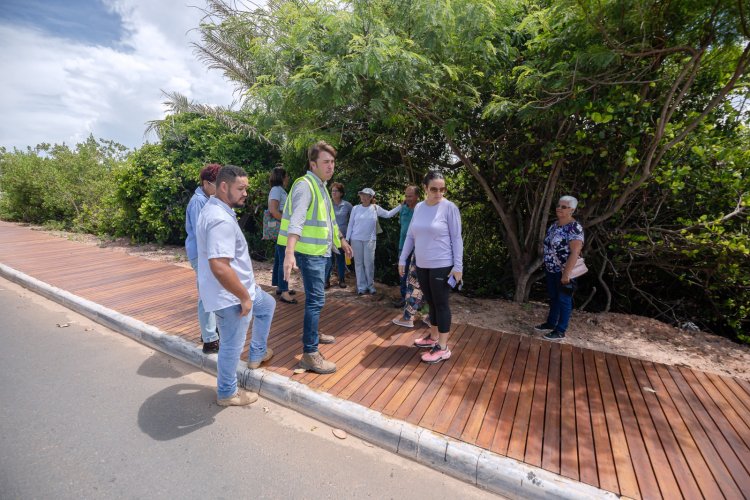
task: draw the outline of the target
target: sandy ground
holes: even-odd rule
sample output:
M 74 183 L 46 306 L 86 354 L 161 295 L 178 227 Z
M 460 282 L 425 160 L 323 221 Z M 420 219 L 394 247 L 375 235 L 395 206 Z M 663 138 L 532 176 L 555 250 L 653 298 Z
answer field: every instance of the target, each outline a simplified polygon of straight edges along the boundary
M 707 332 L 683 330 L 647 317 L 612 313 L 590 313 L 575 310 L 564 342 L 572 345 L 673 365 L 677 365 L 750 380 L 750 347 Z M 465 323 L 498 331 L 530 336 L 542 336 L 531 327 L 544 321 L 547 311 L 546 304 L 534 302 L 521 304 L 499 299 L 477 299 L 454 294 L 451 301 L 454 322 Z M 131 245 L 127 239 L 104 240 L 92 235 L 47 230 L 39 227 L 33 227 L 49 234 L 74 241 L 106 248 L 153 260 L 189 267 L 183 246 Z M 334 286 L 328 292 L 328 297 L 391 309 L 396 317 L 400 312 L 392 306 L 392 300 L 399 295 L 398 287 L 376 283 L 378 294 L 374 296 L 357 296 L 353 277 L 346 279 L 350 286 L 344 290 Z M 271 262 L 253 262 L 256 278 L 260 284 L 271 285 Z M 292 289 L 302 290 L 299 274 L 294 274 L 290 284 Z

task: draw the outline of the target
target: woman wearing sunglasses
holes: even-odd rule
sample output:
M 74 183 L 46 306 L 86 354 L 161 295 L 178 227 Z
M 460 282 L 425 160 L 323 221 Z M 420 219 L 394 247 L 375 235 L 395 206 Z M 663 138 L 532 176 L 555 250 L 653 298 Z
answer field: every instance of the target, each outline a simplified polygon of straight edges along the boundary
M 550 300 L 550 307 L 547 319 L 544 323 L 534 327 L 536 331 L 545 331 L 544 339 L 558 341 L 564 339 L 572 311 L 573 293 L 577 287 L 576 280 L 570 277 L 571 272 L 581 252 L 584 241 L 583 227 L 573 217 L 577 204 L 577 199 L 572 196 L 562 196 L 557 203 L 556 210 L 557 221 L 550 226 L 544 239 L 543 254 L 543 260 L 546 278 L 547 290 Z
M 429 318 L 431 325 L 426 336 L 414 341 L 416 347 L 431 349 L 420 357 L 423 361 L 429 363 L 437 363 L 450 358 L 451 352 L 448 346 L 451 324 L 451 315 L 449 300 L 451 288 L 461 282 L 463 271 L 463 246 L 460 213 L 455 204 L 444 198 L 446 191 L 445 180 L 441 172 L 431 171 L 425 177 L 423 183 L 425 187 L 426 199 L 416 205 L 399 261 L 399 272 L 403 277 L 407 257 L 414 251 L 418 279 L 424 300 L 429 304 Z

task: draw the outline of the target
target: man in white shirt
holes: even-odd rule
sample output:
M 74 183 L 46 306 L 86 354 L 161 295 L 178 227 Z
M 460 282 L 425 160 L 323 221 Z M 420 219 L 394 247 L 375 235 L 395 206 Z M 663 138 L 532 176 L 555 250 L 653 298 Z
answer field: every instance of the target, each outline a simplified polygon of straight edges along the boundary
M 252 335 L 248 359 L 248 368 L 258 368 L 261 363 L 270 359 L 274 352 L 266 345 L 276 303 L 274 299 L 256 284 L 245 238 L 238 224 L 233 208 L 243 207 L 247 196 L 248 177 L 244 170 L 232 165 L 226 165 L 220 170 L 215 182 L 216 190 L 215 196 L 210 198 L 200 213 L 196 231 L 199 263 L 198 268 L 199 291 L 205 310 L 214 312 L 222 335 L 217 362 L 217 403 L 221 406 L 243 406 L 257 401 L 258 395 L 238 390 L 236 372 L 252 318 Z

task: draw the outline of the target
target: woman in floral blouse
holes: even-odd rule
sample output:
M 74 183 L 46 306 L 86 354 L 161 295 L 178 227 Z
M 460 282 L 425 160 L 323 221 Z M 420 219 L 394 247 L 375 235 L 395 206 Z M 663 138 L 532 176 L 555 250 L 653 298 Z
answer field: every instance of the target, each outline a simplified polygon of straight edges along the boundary
M 577 206 L 577 199 L 571 196 L 564 196 L 559 199 L 556 209 L 557 221 L 550 226 L 545 236 L 543 259 L 546 278 L 547 290 L 550 300 L 550 307 L 547 319 L 543 324 L 535 326 L 535 330 L 547 332 L 543 337 L 548 340 L 561 341 L 565 336 L 572 310 L 573 294 L 577 287 L 576 280 L 569 276 L 581 252 L 584 241 L 584 235 L 582 225 L 574 219 L 573 215 Z

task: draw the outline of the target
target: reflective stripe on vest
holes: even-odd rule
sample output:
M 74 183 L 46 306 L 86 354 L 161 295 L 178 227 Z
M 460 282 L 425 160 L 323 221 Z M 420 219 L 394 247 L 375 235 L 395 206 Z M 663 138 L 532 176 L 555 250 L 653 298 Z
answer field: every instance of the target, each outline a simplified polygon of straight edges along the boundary
M 306 175 L 296 180 L 289 193 L 293 193 L 299 182 L 306 182 L 311 189 L 312 199 L 307 211 L 301 234 L 295 246 L 295 251 L 303 254 L 317 256 L 325 255 L 329 244 L 329 220 L 335 221 L 335 214 L 333 210 L 333 205 L 326 189 L 323 195 L 316 180 Z M 292 213 L 292 202 L 293 196 L 289 195 L 286 201 L 283 211 L 277 243 L 282 246 L 286 246 L 288 241 L 288 229 Z M 332 222 L 331 224 L 334 228 L 333 243 L 337 248 L 341 246 L 338 230 Z M 325 217 L 326 208 L 324 195 L 328 199 L 330 208 L 328 218 Z

